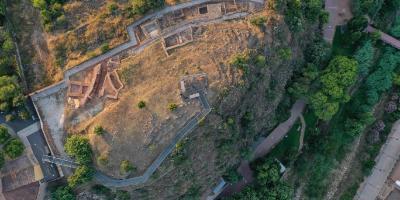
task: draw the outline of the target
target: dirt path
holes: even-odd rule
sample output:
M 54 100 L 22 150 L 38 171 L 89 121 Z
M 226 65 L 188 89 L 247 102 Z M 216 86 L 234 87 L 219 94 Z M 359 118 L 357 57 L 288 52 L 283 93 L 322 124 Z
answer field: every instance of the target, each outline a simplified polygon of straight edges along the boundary
M 333 42 L 336 26 L 345 24 L 348 20 L 352 18 L 352 15 L 350 5 L 350 0 L 325 0 L 325 9 L 329 14 L 329 18 L 328 23 L 324 25 L 323 32 L 323 36 L 326 41 L 330 43 L 332 43 Z
M 258 145 L 253 153 L 252 161 L 265 156 L 283 139 L 297 120 L 301 115 L 306 105 L 305 101 L 301 100 L 297 100 L 291 109 L 291 115 L 289 119 L 279 125 Z M 240 192 L 243 188 L 254 180 L 253 173 L 247 160 L 243 160 L 240 165 L 237 171 L 243 176 L 242 180 L 234 184 L 230 185 L 224 189 L 220 196 L 224 197 L 225 196 L 230 196 L 235 193 Z
M 299 144 L 298 153 L 300 153 L 303 147 L 304 143 L 304 138 L 306 126 L 306 123 L 302 114 L 299 115 L 299 116 L 301 123 L 302 127 L 301 128 L 300 135 Z
M 253 154 L 253 160 L 263 157 L 281 141 L 297 120 L 302 113 L 305 107 L 305 101 L 301 100 L 297 100 L 291 109 L 291 115 L 289 119 L 279 125 L 268 135 L 266 139 L 261 142 L 256 148 Z
M 360 134 L 353 143 L 351 152 L 349 152 L 341 163 L 338 169 L 334 171 L 332 176 L 330 177 L 334 177 L 333 180 L 328 188 L 329 188 L 327 193 L 324 199 L 329 200 L 333 199 L 338 190 L 339 186 L 345 179 L 346 178 L 349 171 L 357 153 L 358 149 L 360 145 L 361 138 Z

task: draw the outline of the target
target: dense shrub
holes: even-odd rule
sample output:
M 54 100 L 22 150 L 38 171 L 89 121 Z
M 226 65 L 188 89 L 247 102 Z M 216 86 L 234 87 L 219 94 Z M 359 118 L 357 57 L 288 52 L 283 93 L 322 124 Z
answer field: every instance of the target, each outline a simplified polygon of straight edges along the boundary
M 104 154 L 103 154 L 99 156 L 98 155 L 97 162 L 98 164 L 104 166 L 108 164 L 108 156 Z
M 67 22 L 65 18 L 63 9 L 62 5 L 64 4 L 66 0 L 32 0 L 32 3 L 34 7 L 40 10 L 40 13 L 42 18 L 42 22 L 46 30 L 49 31 L 53 30 L 56 26 L 64 28 L 66 27 Z
M 137 169 L 127 160 L 122 160 L 124 161 L 121 161 L 120 167 L 120 171 L 123 175 L 124 174 L 130 173 L 135 171 Z
M 132 8 L 134 14 L 138 14 L 142 15 L 149 11 L 153 9 L 159 8 L 159 7 L 163 6 L 164 2 L 164 0 L 131 0 Z
M 374 56 L 375 50 L 370 40 L 367 40 L 355 53 L 354 57 L 357 61 L 359 65 L 358 69 L 360 77 L 365 77 L 369 72 L 371 68 L 374 61 Z
M 258 28 L 263 28 L 265 23 L 266 23 L 267 19 L 265 16 L 258 16 L 256 17 L 255 17 L 251 19 L 250 18 L 250 23 L 255 26 L 260 27 Z
M 100 135 L 104 134 L 105 130 L 104 129 L 101 125 L 97 125 L 93 128 L 95 129 L 93 130 L 96 135 Z
M 230 183 L 235 183 L 239 181 L 242 177 L 241 176 L 237 171 L 237 167 L 235 166 L 236 167 L 232 167 L 227 170 L 223 176 L 224 180 Z
M 366 14 L 373 18 L 376 16 L 382 7 L 383 4 L 385 0 L 353 0 L 352 3 L 352 10 L 355 15 L 364 15 Z
M 245 188 L 239 193 L 237 193 L 228 199 L 240 200 L 244 199 L 249 200 L 274 199 L 284 200 L 288 200 L 292 199 L 293 189 L 286 183 L 280 180 L 281 175 L 279 171 L 280 167 L 278 162 L 268 159 L 260 162 L 253 163 L 256 169 L 256 184 L 250 185 Z
M 82 165 L 75 169 L 74 174 L 69 177 L 68 178 L 68 186 L 72 188 L 74 188 L 79 185 L 85 183 L 89 182 L 93 177 L 95 171 L 92 168 L 85 165 Z
M 12 137 L 11 136 L 8 132 L 8 129 L 5 127 L 0 125 L 0 144 L 3 144 Z
M 178 108 L 177 104 L 173 103 L 171 103 L 168 105 L 168 109 L 171 111 L 173 111 L 177 109 Z
M 144 101 L 140 101 L 138 104 L 138 108 L 141 109 L 146 107 L 146 103 Z
M 356 43 L 366 34 L 365 31 L 364 31 L 368 24 L 368 20 L 366 17 L 362 16 L 356 16 L 349 21 L 347 25 L 348 27 L 348 32 L 350 33 L 350 37 L 348 37 L 348 42 L 353 43 L 353 44 Z
M 116 200 L 130 200 L 131 198 L 130 194 L 129 193 L 129 192 L 121 190 L 117 190 L 116 193 Z
M 329 61 L 331 54 L 331 48 L 330 44 L 324 41 L 324 40 L 320 38 L 312 42 L 307 47 L 305 51 L 305 58 L 307 62 L 312 63 L 317 66 L 320 67 L 321 67 L 328 61 Z
M 245 73 L 249 72 L 248 71 L 249 64 L 250 58 L 248 54 L 242 53 L 243 54 L 238 54 L 233 57 L 230 63 L 231 63 L 231 65 L 241 70 Z
M 51 199 L 54 200 L 74 200 L 76 199 L 71 188 L 67 186 L 61 186 L 56 189 L 56 190 L 51 193 Z
M 366 81 L 365 88 L 367 101 L 368 105 L 373 106 L 378 102 L 380 94 L 385 91 L 392 87 L 392 76 L 393 72 L 397 66 L 400 62 L 400 54 L 390 48 L 386 50 L 379 61 L 377 69 L 368 76 Z

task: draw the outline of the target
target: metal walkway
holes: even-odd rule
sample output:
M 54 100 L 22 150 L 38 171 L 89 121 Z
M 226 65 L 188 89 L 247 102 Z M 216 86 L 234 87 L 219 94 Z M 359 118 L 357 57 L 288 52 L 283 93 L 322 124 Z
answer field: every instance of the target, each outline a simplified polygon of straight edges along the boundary
M 60 165 L 66 167 L 73 168 L 77 168 L 79 166 L 76 162 L 69 158 L 64 158 L 52 156 L 47 155 L 43 155 L 42 160 L 45 162 L 54 163 L 52 164 Z

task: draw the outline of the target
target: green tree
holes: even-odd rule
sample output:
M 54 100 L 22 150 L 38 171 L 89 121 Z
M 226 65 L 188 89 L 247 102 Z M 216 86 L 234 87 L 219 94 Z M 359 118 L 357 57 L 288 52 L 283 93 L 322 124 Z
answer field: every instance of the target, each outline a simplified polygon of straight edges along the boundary
M 0 144 L 3 144 L 12 137 L 11 136 L 8 132 L 8 129 L 5 127 L 0 125 Z
M 74 200 L 76 199 L 74 194 L 70 187 L 66 186 L 59 186 L 55 191 L 51 193 L 51 199 L 54 200 Z
M 13 107 L 17 107 L 21 105 L 24 99 L 22 93 L 22 91 L 20 87 L 17 82 L 16 77 L 5 76 L 1 76 L 0 79 L 0 104 L 3 104 L 0 108 L 3 111 L 9 111 L 7 110 Z
M 144 101 L 140 101 L 138 104 L 138 108 L 141 109 L 146 107 L 146 103 Z
M 364 31 L 368 24 L 368 20 L 366 17 L 362 16 L 357 16 L 353 18 L 348 22 L 348 28 L 350 33 L 349 42 L 351 43 L 355 43 L 359 41 L 365 34 L 365 32 Z
M 279 181 L 280 177 L 280 166 L 278 162 L 274 160 L 267 160 L 261 164 L 256 166 L 256 178 L 259 184 L 262 185 L 273 185 Z
M 323 71 L 323 75 L 318 79 L 321 84 L 319 89 L 310 99 L 311 103 L 316 115 L 321 119 L 326 120 L 330 120 L 333 115 L 337 112 L 340 103 L 349 101 L 350 97 L 347 93 L 348 87 L 355 83 L 357 76 L 357 61 L 348 58 L 343 56 L 338 56 L 331 60 L 327 68 Z
M 249 187 L 245 187 L 241 192 L 234 195 L 231 199 L 236 200 L 260 200 L 264 198 L 260 198 L 257 191 L 252 187 L 247 186 Z
M 91 167 L 84 165 L 82 165 L 75 169 L 74 174 L 69 177 L 68 178 L 68 186 L 72 188 L 74 188 L 79 185 L 85 183 L 89 182 L 93 177 L 95 171 Z
M 363 77 L 367 75 L 368 75 L 370 68 L 371 68 L 374 61 L 374 56 L 375 50 L 370 40 L 367 40 L 355 53 L 354 57 L 357 61 L 359 65 L 358 66 L 359 75 Z
M 129 192 L 121 190 L 117 190 L 116 193 L 116 200 L 130 200 L 131 198 L 130 194 L 129 193 Z
M 320 66 L 327 62 L 329 59 L 331 55 L 331 48 L 330 44 L 321 39 L 318 39 L 314 41 L 308 46 L 307 47 L 305 51 L 305 58 L 307 62 L 312 63 L 316 66 Z
M 303 0 L 303 11 L 306 18 L 310 21 L 314 22 L 319 19 L 320 14 L 321 16 L 322 6 L 322 1 L 320 0 Z
M 368 105 L 373 106 L 378 102 L 380 94 L 385 91 L 391 88 L 393 81 L 392 77 L 394 70 L 400 62 L 400 54 L 393 49 L 389 47 L 384 53 L 381 57 L 378 64 L 378 68 L 368 76 L 365 84 L 366 90 L 366 98 Z
M 264 197 L 268 200 L 291 200 L 293 196 L 293 189 L 285 183 L 280 181 L 277 184 L 271 188 L 266 189 L 264 188 L 263 187 L 264 191 L 262 193 Z
M 10 35 L 8 34 L 6 34 L 7 36 L 3 42 L 2 47 L 2 51 L 3 49 L 4 53 L 8 54 L 12 54 L 14 50 L 14 43 Z
M 288 60 L 291 59 L 292 55 L 291 49 L 289 48 L 281 48 L 280 50 L 279 48 L 278 54 L 280 58 L 284 60 Z
M 168 109 L 171 111 L 173 111 L 177 109 L 178 108 L 177 104 L 173 103 L 171 103 L 168 105 Z
M 68 137 L 66 142 L 64 146 L 67 154 L 75 159 L 77 163 L 84 165 L 85 164 L 90 164 L 92 160 L 91 158 L 92 156 L 92 152 L 89 141 L 88 139 L 82 136 L 77 135 L 73 135 L 69 137 Z
M 363 131 L 365 127 L 364 123 L 360 122 L 359 120 L 351 119 L 346 119 L 345 124 L 345 129 L 346 133 L 353 137 L 357 136 L 358 135 Z
M 46 9 L 47 5 L 47 4 L 46 0 L 32 0 L 32 3 L 35 8 L 44 9 Z
M 13 159 L 18 157 L 22 154 L 24 150 L 24 146 L 22 142 L 19 140 L 15 138 L 13 139 L 11 139 L 6 145 L 5 143 L 4 150 L 5 154 L 9 157 Z

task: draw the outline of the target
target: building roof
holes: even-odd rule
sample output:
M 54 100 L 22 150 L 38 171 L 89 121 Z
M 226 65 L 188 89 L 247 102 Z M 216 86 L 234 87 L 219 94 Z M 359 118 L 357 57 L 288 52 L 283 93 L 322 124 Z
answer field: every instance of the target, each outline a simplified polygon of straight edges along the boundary
M 17 188 L 17 189 L 5 192 L 3 192 L 3 194 L 6 200 L 36 200 L 39 189 L 40 186 L 38 182 L 34 182 L 27 185 Z

